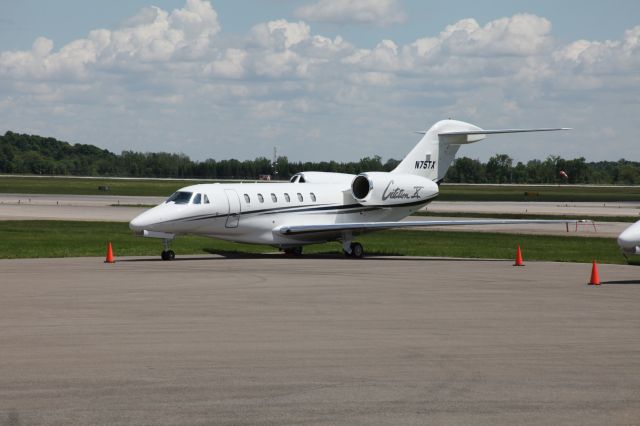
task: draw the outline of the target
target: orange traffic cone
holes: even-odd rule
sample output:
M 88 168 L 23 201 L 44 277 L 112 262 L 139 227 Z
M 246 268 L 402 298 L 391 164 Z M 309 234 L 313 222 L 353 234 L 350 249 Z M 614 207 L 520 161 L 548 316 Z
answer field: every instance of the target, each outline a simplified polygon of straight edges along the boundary
M 113 253 L 112 245 L 111 242 L 108 242 L 107 249 L 107 255 L 105 261 L 105 263 L 115 263 L 115 259 Z
M 513 266 L 524 266 L 522 254 L 521 250 L 520 245 L 518 245 L 517 250 L 515 262 Z
M 591 276 L 590 280 L 589 285 L 601 285 L 597 265 L 595 260 L 593 260 Z

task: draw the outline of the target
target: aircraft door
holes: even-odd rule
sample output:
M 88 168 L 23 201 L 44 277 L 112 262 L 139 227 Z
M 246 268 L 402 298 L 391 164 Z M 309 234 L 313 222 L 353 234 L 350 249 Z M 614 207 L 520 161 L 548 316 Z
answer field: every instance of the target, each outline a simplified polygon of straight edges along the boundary
M 237 228 L 239 224 L 241 210 L 239 197 L 236 191 L 229 189 L 225 189 L 225 193 L 228 201 L 229 209 L 227 219 L 225 224 L 226 228 Z

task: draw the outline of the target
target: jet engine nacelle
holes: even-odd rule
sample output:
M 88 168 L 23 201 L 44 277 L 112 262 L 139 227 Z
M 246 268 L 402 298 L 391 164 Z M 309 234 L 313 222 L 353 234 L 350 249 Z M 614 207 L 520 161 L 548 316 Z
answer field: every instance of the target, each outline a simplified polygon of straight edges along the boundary
M 432 198 L 438 194 L 438 185 L 431 180 L 417 175 L 380 172 L 367 172 L 359 175 L 354 178 L 351 184 L 352 195 L 360 204 L 376 206 L 384 205 L 419 204 Z

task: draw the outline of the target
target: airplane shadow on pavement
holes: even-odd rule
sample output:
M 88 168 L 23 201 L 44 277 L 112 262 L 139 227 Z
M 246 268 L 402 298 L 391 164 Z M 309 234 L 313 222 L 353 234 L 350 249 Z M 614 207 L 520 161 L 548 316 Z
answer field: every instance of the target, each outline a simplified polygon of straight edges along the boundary
M 635 285 L 640 285 L 640 279 L 636 279 L 632 280 L 626 280 L 606 281 L 602 281 L 602 283 L 600 284 L 607 285 Z
M 361 259 L 355 259 L 347 257 L 340 253 L 320 253 L 304 254 L 300 256 L 287 255 L 283 253 L 271 252 L 273 253 L 244 253 L 232 251 L 218 251 L 209 251 L 210 256 L 205 255 L 193 256 L 186 255 L 182 256 L 178 254 L 171 262 L 182 261 L 209 261 L 231 259 L 271 259 L 327 260 L 331 259 L 335 260 L 356 261 L 401 261 L 414 262 L 419 261 L 423 262 L 436 261 L 459 262 L 512 262 L 512 260 L 506 259 L 453 258 L 437 257 L 404 256 L 399 254 L 391 254 L 387 253 L 383 254 L 372 253 L 367 255 Z M 165 262 L 159 257 L 147 257 L 118 259 L 117 262 Z

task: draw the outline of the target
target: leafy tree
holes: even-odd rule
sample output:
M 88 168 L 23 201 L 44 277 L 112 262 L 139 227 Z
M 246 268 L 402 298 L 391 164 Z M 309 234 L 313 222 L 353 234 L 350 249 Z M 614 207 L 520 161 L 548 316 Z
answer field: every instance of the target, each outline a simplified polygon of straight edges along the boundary
M 512 181 L 511 176 L 513 160 L 506 154 L 499 154 L 490 158 L 486 166 L 486 175 L 489 182 L 498 183 L 507 183 Z
M 145 153 L 125 151 L 118 155 L 88 144 L 71 144 L 51 138 L 8 132 L 0 138 L 0 173 L 14 173 L 105 176 L 198 178 L 206 179 L 227 178 L 255 179 L 261 174 L 274 174 L 273 166 L 267 157 L 241 161 L 233 159 L 193 161 L 185 154 L 159 153 Z M 449 169 L 445 180 L 451 182 L 484 183 L 559 183 L 564 181 L 560 176 L 561 169 L 567 172 L 569 183 L 626 184 L 640 184 L 640 163 L 623 160 L 617 162 L 605 161 L 587 163 L 583 157 L 567 160 L 551 155 L 544 160 L 530 160 L 525 164 L 520 162 L 513 166 L 513 160 L 504 153 L 490 158 L 487 163 L 465 157 L 457 158 Z M 391 171 L 399 164 L 398 160 L 390 159 L 383 163 L 380 156 L 367 157 L 355 162 L 339 163 L 335 161 L 311 162 L 291 162 L 285 155 L 277 158 L 278 179 L 286 179 L 299 171 L 318 171 L 348 173 L 355 174 L 368 171 Z

